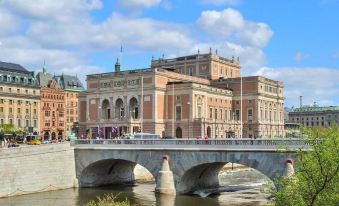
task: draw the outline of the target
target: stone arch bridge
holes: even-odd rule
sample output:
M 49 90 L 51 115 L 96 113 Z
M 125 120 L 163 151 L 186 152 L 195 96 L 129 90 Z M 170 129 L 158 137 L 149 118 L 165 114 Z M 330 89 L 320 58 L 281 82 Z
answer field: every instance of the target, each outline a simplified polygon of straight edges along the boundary
M 175 191 L 182 194 L 194 192 L 195 190 L 204 189 L 215 188 L 219 186 L 218 173 L 226 163 L 238 163 L 256 169 L 272 180 L 282 175 L 286 172 L 286 165 L 293 162 L 296 156 L 296 149 L 308 146 L 304 142 L 297 140 L 248 140 L 244 139 L 238 140 L 233 139 L 229 140 L 75 140 L 72 144 L 74 147 L 76 167 L 76 174 L 80 187 L 92 187 L 113 184 L 122 184 L 134 182 L 134 176 L 133 171 L 136 164 L 139 164 L 147 169 L 155 177 L 158 186 L 161 181 L 168 181 L 158 177 L 163 165 L 163 156 L 169 156 L 168 163 L 173 176 Z M 286 145 L 289 150 L 283 148 Z

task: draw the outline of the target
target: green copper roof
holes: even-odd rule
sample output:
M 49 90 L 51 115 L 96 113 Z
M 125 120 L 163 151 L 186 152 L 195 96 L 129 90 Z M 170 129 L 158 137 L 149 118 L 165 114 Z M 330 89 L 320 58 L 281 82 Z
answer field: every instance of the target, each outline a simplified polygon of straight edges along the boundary
M 329 106 L 325 107 L 313 106 L 304 106 L 300 108 L 296 108 L 291 111 L 294 112 L 315 112 L 332 111 L 339 111 L 339 106 Z

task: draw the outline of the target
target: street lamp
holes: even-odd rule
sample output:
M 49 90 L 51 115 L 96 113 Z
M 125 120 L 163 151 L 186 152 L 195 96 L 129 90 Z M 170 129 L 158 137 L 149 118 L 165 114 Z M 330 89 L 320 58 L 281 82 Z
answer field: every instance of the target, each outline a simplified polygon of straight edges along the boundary
M 188 140 L 190 136 L 190 102 L 189 101 L 187 102 L 188 108 Z

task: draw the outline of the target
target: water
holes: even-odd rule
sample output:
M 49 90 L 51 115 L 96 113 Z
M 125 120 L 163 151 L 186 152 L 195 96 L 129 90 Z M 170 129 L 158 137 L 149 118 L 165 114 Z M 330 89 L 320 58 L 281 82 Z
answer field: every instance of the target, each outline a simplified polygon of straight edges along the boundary
M 78 188 L 47 192 L 32 194 L 0 199 L 0 206 L 64 206 L 83 205 L 99 196 L 109 193 L 113 193 L 114 195 L 118 195 L 117 200 L 123 200 L 128 199 L 132 205 L 183 206 L 196 206 L 200 205 L 207 206 L 211 205 L 230 206 L 235 206 L 239 205 L 246 206 L 264 205 L 267 201 L 268 194 L 262 193 L 260 188 L 267 182 L 267 179 L 258 172 L 251 170 L 237 170 L 223 173 L 220 175 L 221 187 L 217 190 L 221 193 L 217 195 L 205 196 L 212 191 L 197 191 L 196 193 L 207 197 L 201 197 L 197 195 L 179 195 L 175 196 L 154 194 L 155 182 L 143 183 L 138 183 L 134 185 L 120 185 L 95 188 Z

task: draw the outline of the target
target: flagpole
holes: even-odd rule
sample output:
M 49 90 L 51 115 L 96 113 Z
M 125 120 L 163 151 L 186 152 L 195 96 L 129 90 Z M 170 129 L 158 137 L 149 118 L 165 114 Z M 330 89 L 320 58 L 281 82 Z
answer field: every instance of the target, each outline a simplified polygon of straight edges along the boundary
M 172 136 L 174 137 L 175 136 L 174 129 L 174 123 L 175 119 L 174 121 L 175 116 L 173 115 L 175 115 L 174 106 L 174 82 L 172 82 Z
M 143 103 L 144 99 L 143 92 L 143 74 L 140 75 L 142 75 L 141 78 L 141 105 L 142 109 L 141 114 L 141 129 L 140 127 L 141 133 L 141 139 L 143 139 L 143 110 L 144 112 Z
M 240 71 L 240 85 L 241 83 L 240 87 L 241 85 L 240 92 L 240 108 L 241 106 L 240 111 L 240 136 L 242 139 L 243 129 L 243 124 L 242 117 L 242 113 L 243 107 L 242 109 L 243 93 L 242 82 L 241 69 Z

